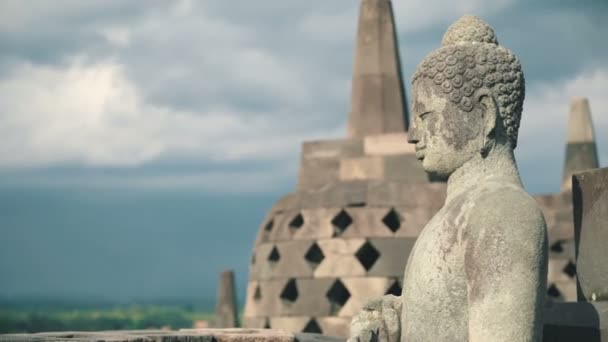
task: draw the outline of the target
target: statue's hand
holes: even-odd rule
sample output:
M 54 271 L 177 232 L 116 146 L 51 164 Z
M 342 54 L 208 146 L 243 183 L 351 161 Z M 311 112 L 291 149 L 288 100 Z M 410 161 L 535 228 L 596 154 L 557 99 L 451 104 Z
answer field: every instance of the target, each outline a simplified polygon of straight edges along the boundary
M 392 295 L 388 295 L 377 299 L 372 300 L 365 304 L 361 312 L 355 316 L 351 322 L 351 336 L 347 342 L 399 342 L 400 336 L 401 298 Z

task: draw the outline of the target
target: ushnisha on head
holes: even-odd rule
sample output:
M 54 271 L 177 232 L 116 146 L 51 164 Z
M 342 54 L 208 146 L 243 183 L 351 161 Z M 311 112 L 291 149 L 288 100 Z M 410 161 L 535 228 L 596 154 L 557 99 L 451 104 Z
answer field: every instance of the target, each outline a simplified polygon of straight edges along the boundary
M 414 93 L 412 108 L 414 113 L 410 135 L 410 142 L 416 144 L 418 155 L 427 171 L 448 175 L 476 154 L 484 157 L 492 148 L 501 145 L 513 150 L 516 146 L 525 90 L 524 78 L 520 62 L 509 50 L 499 45 L 493 29 L 485 22 L 474 16 L 466 15 L 449 27 L 443 38 L 441 47 L 428 55 L 418 66 L 412 80 Z

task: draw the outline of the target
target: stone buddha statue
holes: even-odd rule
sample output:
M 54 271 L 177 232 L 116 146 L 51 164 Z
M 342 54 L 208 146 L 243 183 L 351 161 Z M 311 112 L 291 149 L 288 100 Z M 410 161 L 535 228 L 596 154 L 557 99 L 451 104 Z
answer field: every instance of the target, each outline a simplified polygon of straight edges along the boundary
M 523 189 L 513 152 L 516 146 L 524 96 L 524 76 L 518 59 L 507 49 L 499 45 L 493 29 L 486 23 L 474 16 L 464 16 L 452 25 L 445 34 L 440 48 L 430 53 L 419 65 L 413 77 L 412 121 L 409 136 L 410 143 L 415 144 L 417 156 L 426 171 L 447 179 L 447 196 L 443 206 L 424 228 L 411 252 L 405 270 L 402 296 L 398 297 L 390 295 L 370 301 L 352 321 L 350 341 L 428 342 L 451 341 L 540 341 L 542 337 L 542 309 L 545 295 L 547 271 L 547 236 L 545 220 L 534 199 Z

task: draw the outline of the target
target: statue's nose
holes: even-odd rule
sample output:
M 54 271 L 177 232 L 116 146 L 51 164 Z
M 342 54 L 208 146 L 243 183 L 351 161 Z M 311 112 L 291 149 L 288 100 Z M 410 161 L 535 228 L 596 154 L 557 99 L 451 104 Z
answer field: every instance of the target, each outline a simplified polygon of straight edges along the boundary
M 410 144 L 414 144 L 418 143 L 420 139 L 419 134 L 419 130 L 416 124 L 416 120 L 414 118 L 411 122 L 410 128 L 408 131 L 408 141 Z

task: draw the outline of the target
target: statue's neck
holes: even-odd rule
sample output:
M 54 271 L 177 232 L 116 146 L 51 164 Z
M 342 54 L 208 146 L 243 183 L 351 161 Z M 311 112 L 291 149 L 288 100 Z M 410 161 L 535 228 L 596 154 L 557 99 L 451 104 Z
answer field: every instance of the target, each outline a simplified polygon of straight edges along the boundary
M 523 188 L 512 149 L 504 146 L 493 149 L 486 158 L 482 158 L 480 154 L 478 154 L 457 169 L 449 176 L 447 184 L 447 194 L 446 203 L 463 192 L 479 186 L 488 181 L 493 181 L 509 183 Z

